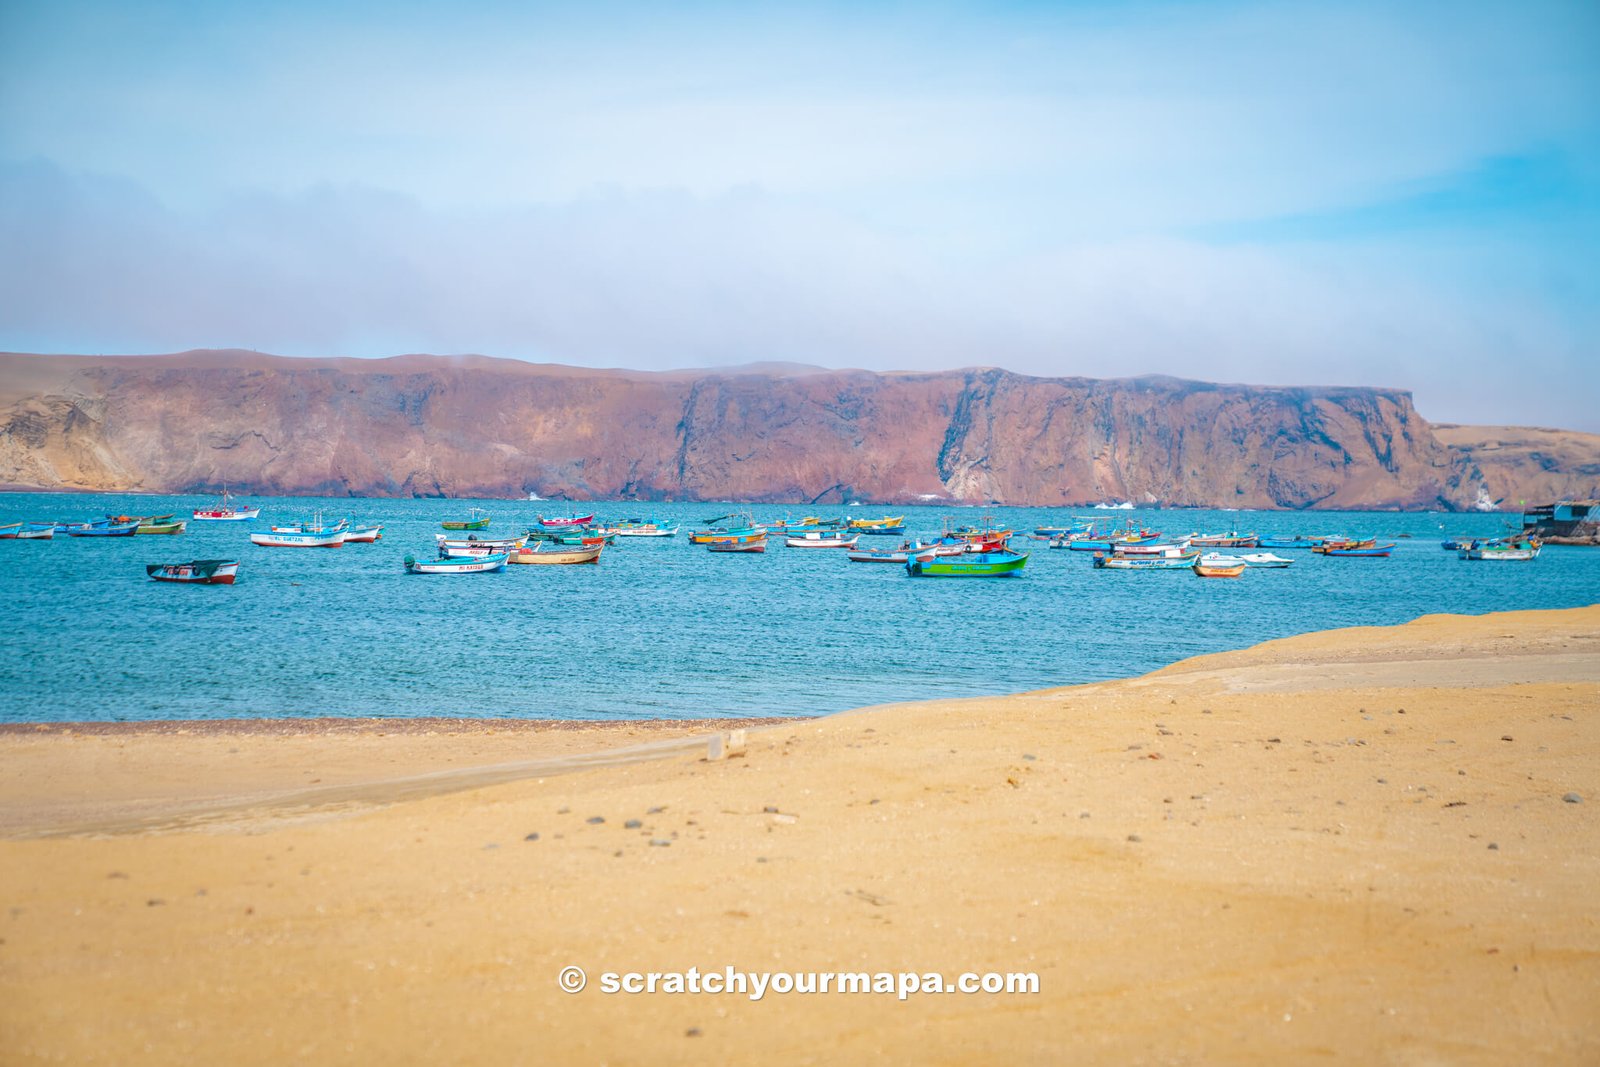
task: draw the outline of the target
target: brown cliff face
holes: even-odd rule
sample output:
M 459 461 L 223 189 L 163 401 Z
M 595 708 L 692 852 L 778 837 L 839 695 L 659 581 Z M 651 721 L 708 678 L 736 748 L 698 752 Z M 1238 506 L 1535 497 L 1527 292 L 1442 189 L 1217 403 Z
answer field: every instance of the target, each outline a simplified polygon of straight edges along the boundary
M 1433 427 L 1437 439 L 1464 457 L 1481 474 L 1488 499 L 1507 510 L 1564 499 L 1600 499 L 1600 435 L 1543 428 L 1521 427 L 1486 427 L 1437 424 Z
M 1116 499 L 1177 506 L 1369 508 L 1473 507 L 1484 493 L 1517 499 L 1493 479 L 1518 477 L 1441 442 L 1402 392 L 1368 389 L 1298 389 L 1216 385 L 1156 378 L 1111 381 L 1031 378 L 996 369 L 897 374 L 781 368 L 661 373 L 589 370 L 474 357 L 398 357 L 387 360 L 309 360 L 211 351 L 159 357 L 52 357 L 0 355 L 0 483 L 29 487 L 176 492 L 213 490 L 225 483 L 239 492 L 308 495 L 525 496 L 578 499 L 913 502 L 939 500 L 1068 506 Z M 1579 447 L 1565 462 L 1583 486 L 1600 457 Z M 1547 469 L 1537 492 L 1564 493 L 1563 471 Z

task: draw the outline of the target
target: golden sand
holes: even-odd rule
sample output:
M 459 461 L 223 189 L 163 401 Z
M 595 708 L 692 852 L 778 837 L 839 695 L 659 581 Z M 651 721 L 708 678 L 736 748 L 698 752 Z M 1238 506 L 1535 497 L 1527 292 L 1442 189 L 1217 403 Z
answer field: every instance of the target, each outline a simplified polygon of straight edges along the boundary
M 0 746 L 0 1061 L 139 1063 L 1403 1063 L 1600 1063 L 1600 613 L 1595 609 L 1424 618 L 1404 627 L 1318 633 L 1186 662 L 1139 679 L 996 698 L 907 704 L 752 730 L 745 757 L 707 763 L 699 725 L 558 729 L 489 723 L 247 725 L 5 732 Z M 1037 994 L 605 995 L 600 974 L 733 967 L 752 972 L 1037 972 Z M 589 972 L 584 992 L 561 992 L 556 974 L 570 964 Z

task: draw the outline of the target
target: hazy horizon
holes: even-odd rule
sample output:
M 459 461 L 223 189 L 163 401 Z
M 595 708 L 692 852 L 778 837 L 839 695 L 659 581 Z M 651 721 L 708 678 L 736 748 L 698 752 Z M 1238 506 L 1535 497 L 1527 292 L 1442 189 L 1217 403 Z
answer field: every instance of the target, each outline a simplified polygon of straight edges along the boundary
M 1204 381 L 1407 389 L 1429 421 L 1600 430 L 1600 283 L 1591 263 L 1600 233 L 1600 7 L 1579 1 L 1500 4 L 1119 3 L 760 7 L 714 3 L 679 9 L 640 4 L 270 5 L 17 1 L 0 8 L 0 307 L 0 349 L 90 354 L 238 348 L 313 357 L 451 353 L 647 371 L 775 362 L 886 371 L 998 366 L 1024 375 L 1114 378 L 1161 374 Z

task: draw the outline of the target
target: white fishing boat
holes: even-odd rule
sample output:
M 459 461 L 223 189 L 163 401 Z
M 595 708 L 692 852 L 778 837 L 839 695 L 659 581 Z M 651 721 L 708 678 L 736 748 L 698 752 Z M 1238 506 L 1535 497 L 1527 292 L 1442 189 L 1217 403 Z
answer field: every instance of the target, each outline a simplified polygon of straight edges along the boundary
M 250 538 L 252 544 L 263 547 L 335 548 L 344 546 L 346 533 L 343 529 L 303 532 L 273 530 L 265 532 L 251 533 Z
M 504 552 L 479 557 L 451 557 L 420 561 L 409 555 L 404 558 L 404 569 L 409 574 L 459 574 L 504 571 L 508 560 L 508 554 Z
M 219 502 L 211 507 L 192 510 L 192 518 L 196 521 L 248 521 L 259 517 L 260 507 L 249 507 L 234 504 L 228 490 L 224 488 Z
M 436 535 L 436 543 L 440 557 L 469 558 L 481 558 L 501 553 L 514 553 L 522 550 L 527 540 L 526 535 L 500 538 L 472 536 L 454 538 L 443 535 Z
M 1207 553 L 1201 557 L 1201 562 L 1208 566 L 1229 566 L 1241 564 L 1251 568 L 1283 568 L 1291 565 L 1293 560 L 1269 553 L 1252 553 L 1240 555 L 1227 555 L 1216 553 Z
M 837 531 L 827 531 L 825 532 L 813 532 L 787 537 L 785 541 L 786 546 L 792 548 L 853 548 L 860 535 L 845 536 Z
M 1514 539 L 1509 540 L 1475 541 L 1461 547 L 1458 551 L 1458 558 L 1464 560 L 1491 561 L 1530 561 L 1537 558 L 1543 543 L 1536 539 Z

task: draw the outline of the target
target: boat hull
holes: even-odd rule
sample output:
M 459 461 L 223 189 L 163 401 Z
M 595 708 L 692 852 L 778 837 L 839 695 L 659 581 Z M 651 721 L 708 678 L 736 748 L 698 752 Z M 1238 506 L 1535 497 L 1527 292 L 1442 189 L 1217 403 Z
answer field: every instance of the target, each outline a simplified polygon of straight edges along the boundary
M 184 584 L 215 584 L 234 585 L 239 562 L 235 561 L 215 560 L 196 560 L 185 563 L 146 565 L 147 574 L 151 579 L 161 582 Z
M 1027 554 L 993 553 L 966 553 L 959 556 L 944 556 L 925 553 L 909 557 L 905 566 L 909 575 L 919 577 L 995 577 L 1019 574 L 1028 560 Z
M 509 554 L 508 562 L 515 564 L 541 565 L 592 564 L 598 563 L 604 546 L 600 545 L 574 549 L 551 549 L 541 546 L 530 549 L 520 549 Z
M 762 553 L 766 551 L 767 542 L 765 537 L 741 541 L 726 541 L 710 543 L 707 547 L 709 552 L 720 553 Z
M 345 532 L 341 530 L 335 532 L 313 533 L 271 532 L 259 532 L 250 534 L 251 543 L 259 547 L 316 548 L 339 548 L 345 545 Z
M 429 561 L 418 561 L 408 555 L 403 561 L 406 574 L 462 574 L 495 572 L 504 570 L 509 558 L 505 552 L 484 557 L 443 558 Z
M 1387 558 L 1395 547 L 1395 543 L 1356 548 L 1345 548 L 1326 546 L 1313 550 L 1320 554 L 1331 557 L 1364 558 Z
M 1189 553 L 1181 556 L 1107 556 L 1098 554 L 1094 557 L 1093 565 L 1100 569 L 1139 571 L 1176 570 L 1189 569 L 1199 560 L 1199 553 Z
M 793 548 L 854 548 L 859 536 L 843 537 L 812 535 L 789 536 L 785 540 L 786 547 Z
M 138 531 L 138 523 L 130 523 L 122 525 L 90 525 L 70 527 L 66 532 L 73 537 L 111 537 L 134 536 Z

